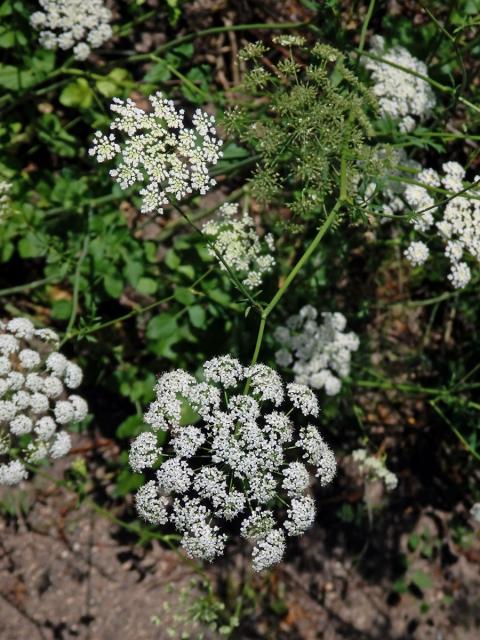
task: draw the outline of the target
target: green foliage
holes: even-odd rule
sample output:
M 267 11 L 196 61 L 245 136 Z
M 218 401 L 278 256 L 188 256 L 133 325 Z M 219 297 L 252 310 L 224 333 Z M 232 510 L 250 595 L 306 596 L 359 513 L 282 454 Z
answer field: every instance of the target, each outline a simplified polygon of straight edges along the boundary
M 323 217 L 325 204 L 341 193 L 352 202 L 362 175 L 375 171 L 380 166 L 375 160 L 375 147 L 368 143 L 373 130 L 368 114 L 376 109 L 376 100 L 348 67 L 345 56 L 333 48 L 322 44 L 307 46 L 303 38 L 277 37 L 276 42 L 289 48 L 290 56 L 269 62 L 268 68 L 263 62 L 265 55 L 272 59 L 272 51 L 260 43 L 248 45 L 239 57 L 250 65 L 244 77 L 241 89 L 245 96 L 244 104 L 234 106 L 226 117 L 227 130 L 255 152 L 258 162 L 250 184 L 252 194 L 262 202 L 284 203 L 304 219 Z

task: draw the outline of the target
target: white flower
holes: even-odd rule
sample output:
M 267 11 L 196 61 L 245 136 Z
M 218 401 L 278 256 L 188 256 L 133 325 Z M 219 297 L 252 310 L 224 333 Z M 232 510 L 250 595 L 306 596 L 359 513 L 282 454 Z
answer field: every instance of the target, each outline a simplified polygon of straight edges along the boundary
M 283 471 L 284 478 L 282 484 L 283 487 L 291 497 L 295 497 L 303 493 L 308 488 L 310 478 L 307 468 L 300 462 L 293 462 L 288 464 Z
M 302 496 L 292 499 L 291 505 L 287 513 L 287 519 L 284 525 L 289 535 L 302 535 L 313 523 L 315 516 L 315 504 L 311 496 Z
M 18 460 L 13 460 L 7 463 L 0 464 L 0 485 L 12 486 L 20 483 L 20 482 L 28 477 L 28 474 L 23 464 Z
M 137 491 L 135 499 L 136 506 L 138 513 L 143 519 L 152 524 L 165 524 L 168 520 L 167 510 L 168 498 L 159 494 L 157 484 L 153 480 L 148 482 Z
M 459 289 L 464 288 L 469 282 L 471 278 L 471 272 L 469 266 L 464 262 L 453 262 L 451 266 L 451 270 L 447 277 L 448 277 L 454 288 Z
M 24 479 L 21 470 L 25 462 L 37 464 L 50 455 L 54 458 L 63 456 L 71 447 L 70 435 L 57 431 L 57 423 L 64 425 L 82 420 L 86 417 L 88 410 L 85 400 L 79 396 L 68 396 L 65 389 L 65 382 L 76 385 L 81 378 L 80 368 L 54 349 L 58 348 L 58 335 L 50 329 L 36 329 L 29 319 L 16 318 L 0 325 L 0 412 L 0 465 L 4 470 L 5 483 L 13 484 L 15 478 Z
M 66 424 L 73 421 L 75 414 L 75 410 L 73 404 L 67 400 L 66 402 L 61 400 L 56 403 L 54 410 L 55 420 L 60 424 Z
M 320 314 L 310 305 L 306 305 L 295 315 L 288 318 L 285 326 L 276 327 L 274 337 L 282 347 L 275 355 L 276 361 L 279 366 L 289 366 L 293 363 L 292 367 L 297 384 L 306 385 L 314 389 L 324 389 L 327 395 L 335 395 L 339 393 L 341 388 L 341 379 L 349 375 L 352 352 L 356 351 L 359 346 L 359 339 L 354 332 L 345 333 L 346 319 L 344 315 L 338 312 L 324 312 Z
M 151 468 L 156 462 L 160 454 L 160 450 L 157 444 L 157 435 L 151 432 L 143 432 L 132 442 L 129 454 L 129 463 L 131 467 L 135 472 L 139 472 L 146 468 Z
M 82 381 L 83 377 L 82 371 L 80 367 L 74 363 L 68 362 L 65 369 L 64 376 L 64 381 L 66 386 L 71 389 L 75 389 L 79 387 Z
M 192 470 L 185 461 L 177 458 L 172 458 L 163 463 L 157 473 L 157 481 L 160 488 L 165 494 L 176 493 L 183 494 L 188 490 L 191 484 L 193 474 Z
M 374 83 L 373 92 L 378 98 L 382 116 L 386 116 L 399 121 L 399 127 L 402 132 L 411 132 L 416 127 L 416 119 L 421 121 L 430 115 L 435 105 L 435 96 L 428 82 L 412 74 L 397 68 L 387 63 L 363 56 L 362 62 L 366 69 L 370 71 Z M 378 35 L 371 38 L 372 48 L 372 53 L 388 61 L 424 76 L 428 76 L 428 71 L 426 65 L 412 56 L 404 47 L 397 46 L 387 50 L 384 39 Z
M 49 441 L 52 437 L 56 430 L 57 426 L 54 420 L 49 416 L 44 416 L 35 423 L 34 429 L 37 434 L 39 439 L 43 441 Z
M 295 383 L 287 386 L 288 394 L 278 373 L 263 364 L 245 367 L 229 355 L 206 361 L 199 373 L 200 382 L 182 370 L 173 371 L 160 376 L 155 386 L 156 398 L 145 415 L 145 421 L 154 428 L 161 425 L 167 439 L 162 446 L 158 445 L 156 434 L 146 430 L 131 443 L 130 464 L 134 471 L 145 471 L 147 483 L 137 496 L 137 505 L 140 516 L 152 522 L 171 522 L 182 535 L 182 545 L 189 556 L 210 561 L 223 551 L 227 537 L 221 526 L 238 518 L 241 535 L 257 545 L 253 553 L 254 565 L 259 571 L 283 556 L 285 534 L 298 535 L 311 524 L 315 512 L 312 499 L 304 495 L 310 484 L 309 466 L 313 466 L 322 487 L 333 478 L 336 465 L 334 456 L 313 425 L 300 427 L 305 415 L 318 414 L 318 403 L 311 389 Z M 183 414 L 192 416 L 190 423 L 180 424 L 182 403 L 190 408 Z M 285 503 L 290 506 L 285 519 L 285 511 L 275 509 Z M 342 318 L 336 317 L 337 324 L 342 325 Z
M 264 537 L 258 540 L 252 551 L 253 566 L 254 570 L 258 572 L 262 571 L 280 562 L 284 556 L 285 550 L 285 534 L 280 530 L 276 529 L 271 531 Z
M 10 423 L 10 430 L 14 435 L 19 436 L 26 434 L 31 432 L 33 425 L 33 421 L 29 416 L 21 414 L 16 416 Z
M 71 439 L 69 434 L 64 431 L 55 434 L 52 444 L 50 446 L 50 454 L 52 458 L 59 458 L 64 456 L 70 451 L 71 447 Z
M 439 247 L 443 247 L 443 253 L 450 263 L 450 273 L 446 276 L 454 288 L 462 289 L 471 281 L 471 261 L 480 262 L 480 207 L 478 177 L 474 177 L 472 181 L 473 186 L 465 192 L 463 181 L 466 171 L 458 162 L 450 161 L 442 164 L 442 174 L 430 168 L 419 169 L 415 181 L 422 184 L 408 184 L 403 187 L 403 195 L 412 212 L 416 214 L 412 221 L 414 230 L 422 233 L 423 240 L 414 240 L 403 253 L 413 266 L 419 266 L 425 263 L 428 258 L 433 259 Z M 443 192 L 437 195 L 436 190 L 440 185 L 448 191 L 448 203 L 441 203 L 445 198 Z M 392 191 L 388 188 L 382 195 L 391 202 Z M 462 191 L 462 195 L 454 195 Z
M 304 450 L 303 458 L 316 467 L 317 471 L 316 475 L 320 478 L 321 485 L 324 486 L 332 481 L 336 472 L 336 461 L 333 453 L 320 435 L 317 429 L 313 425 L 309 425 L 300 430 L 300 437 L 296 445 Z
M 46 364 L 46 368 L 52 371 L 55 376 L 61 377 L 63 376 L 68 363 L 67 358 L 62 354 L 58 352 L 53 352 L 47 357 Z
M 257 233 L 254 220 L 245 212 L 242 217 L 237 217 L 238 209 L 238 204 L 225 203 L 220 207 L 217 218 L 206 223 L 203 227 L 204 232 L 210 240 L 211 244 L 208 250 L 213 257 L 220 255 L 228 267 L 237 274 L 246 288 L 253 289 L 261 285 L 263 276 L 272 271 L 275 265 L 275 258 L 271 255 L 274 250 L 274 243 L 272 235 L 267 233 L 262 242 Z M 225 270 L 225 265 L 220 261 L 219 267 Z
M 287 384 L 288 395 L 294 406 L 299 409 L 306 416 L 310 415 L 317 416 L 319 411 L 318 401 L 312 390 L 305 385 L 294 383 Z
M 180 200 L 194 192 L 207 193 L 216 182 L 209 176 L 209 166 L 216 164 L 222 155 L 221 149 L 222 143 L 216 136 L 214 117 L 197 109 L 192 118 L 193 125 L 192 129 L 184 128 L 184 109 L 176 110 L 173 101 L 165 99 L 160 91 L 149 98 L 153 110 L 149 113 L 141 109 L 130 99 L 124 100 L 115 97 L 110 108 L 117 115 L 111 123 L 109 136 L 97 132 L 89 153 L 100 162 L 119 157 L 117 168 L 111 170 L 110 174 L 123 190 L 138 184 L 142 187 L 139 193 L 143 197 L 142 212 L 162 214 L 164 205 L 169 204 L 169 198 Z
M 84 61 L 90 53 L 90 46 L 83 40 L 87 39 L 92 48 L 97 48 L 112 37 L 112 30 L 108 23 L 111 19 L 111 11 L 104 6 L 103 0 L 40 0 L 43 11 L 34 12 L 30 18 L 30 23 L 34 29 L 40 31 L 39 36 L 40 43 L 47 49 L 54 49 L 58 47 L 65 50 L 72 48 L 75 59 Z
M 414 266 L 418 266 L 424 264 L 428 258 L 430 253 L 428 247 L 424 242 L 420 241 L 416 241 L 411 243 L 405 251 L 404 254 L 408 261 Z
M 478 502 L 471 507 L 470 512 L 473 518 L 476 522 L 480 522 L 480 503 Z

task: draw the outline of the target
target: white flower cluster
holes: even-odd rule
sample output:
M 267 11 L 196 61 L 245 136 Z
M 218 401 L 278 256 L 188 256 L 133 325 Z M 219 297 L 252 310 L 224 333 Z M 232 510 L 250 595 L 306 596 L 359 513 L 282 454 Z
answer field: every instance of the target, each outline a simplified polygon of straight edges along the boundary
M 411 132 L 416 126 L 417 120 L 421 121 L 430 114 L 435 105 L 435 96 L 428 82 L 412 74 L 394 67 L 384 62 L 368 58 L 364 56 L 362 60 L 364 67 L 371 72 L 371 77 L 374 82 L 373 91 L 378 98 L 382 116 L 387 116 L 400 121 L 399 126 L 401 132 Z M 387 50 L 385 44 L 384 38 L 380 36 L 374 36 L 371 40 L 371 49 L 372 53 L 402 67 L 410 69 L 414 72 L 424 76 L 428 76 L 428 71 L 426 65 L 412 56 L 404 47 L 397 46 Z
M 328 312 L 321 313 L 321 320 L 319 324 L 317 311 L 312 305 L 306 305 L 298 313 L 287 319 L 286 326 L 280 326 L 275 330 L 274 337 L 281 347 L 275 354 L 276 363 L 282 367 L 292 366 L 296 382 L 307 385 L 315 389 L 324 389 L 327 395 L 333 396 L 339 393 L 341 388 L 341 379 L 349 375 L 351 359 L 351 353 L 357 350 L 359 346 L 358 336 L 354 332 L 345 333 L 346 323 L 346 318 L 339 312 L 332 313 Z
M 279 562 L 284 554 L 286 536 L 302 535 L 315 519 L 315 503 L 306 492 L 310 484 L 309 467 L 313 467 L 322 487 L 333 479 L 336 469 L 335 457 L 316 428 L 308 419 L 317 415 L 319 410 L 317 399 L 308 387 L 293 383 L 286 386 L 274 370 L 262 364 L 246 367 L 229 355 L 211 359 L 203 364 L 201 382 L 183 370 L 176 370 L 162 375 L 155 386 L 156 397 L 143 418 L 151 430 L 142 432 L 132 443 L 129 460 L 133 471 L 140 472 L 148 469 L 153 476 L 136 494 L 136 506 L 141 517 L 154 524 L 172 523 L 182 534 L 182 545 L 189 556 L 210 561 L 224 551 L 227 535 L 221 528 L 222 522 L 239 519 L 241 536 L 253 543 L 253 567 L 259 571 Z M 198 417 L 186 426 L 181 419 L 185 405 Z M 160 447 L 157 436 L 160 429 L 169 433 L 168 443 Z M 282 505 L 286 505 L 286 513 L 282 516 Z
M 480 197 L 480 191 L 476 189 L 450 199 L 443 207 L 435 207 L 435 200 L 425 187 L 417 185 L 407 185 L 404 192 L 404 198 L 413 211 L 421 211 L 430 207 L 432 208 L 416 217 L 412 225 L 416 231 L 427 234 L 434 232 L 435 236 L 441 239 L 444 246 L 444 253 L 450 264 L 450 272 L 447 277 L 455 289 L 465 288 L 471 278 L 471 270 L 465 259 L 465 253 L 480 262 L 480 200 L 471 198 L 470 194 Z M 462 180 L 465 176 L 465 170 L 459 163 L 450 161 L 442 165 L 443 175 L 439 175 L 434 169 L 424 169 L 418 173 L 416 179 L 423 184 L 434 187 L 442 187 L 450 192 L 460 192 L 463 188 Z M 423 264 L 429 257 L 429 247 L 422 241 L 413 241 L 405 251 L 405 256 L 415 266 Z M 479 181 L 480 177 L 476 177 L 474 182 Z M 433 215 L 441 210 L 440 215 Z
M 0 221 L 8 214 L 11 208 L 11 204 L 10 193 L 12 185 L 8 182 L 0 179 Z
M 378 480 L 384 483 L 386 490 L 390 491 L 396 488 L 398 484 L 398 480 L 396 475 L 387 469 L 383 461 L 377 457 L 369 455 L 365 449 L 360 449 L 353 451 L 352 456 L 353 460 L 357 465 L 360 471 L 365 477 L 366 481 L 373 481 Z
M 64 431 L 57 431 L 59 425 L 65 427 L 70 423 L 82 421 L 86 417 L 88 410 L 87 404 L 83 398 L 77 395 L 68 395 L 68 390 L 77 388 L 82 382 L 82 372 L 79 366 L 71 362 L 55 348 L 59 340 L 58 335 L 50 329 L 35 329 L 29 319 L 16 318 L 4 323 L 0 321 L 0 485 L 15 485 L 28 476 L 24 463 L 37 463 L 49 456 L 55 459 L 64 456 L 71 448 L 70 436 Z
M 110 108 L 116 115 L 110 125 L 111 132 L 107 135 L 97 131 L 90 153 L 101 163 L 119 157 L 118 167 L 109 172 L 124 190 L 138 183 L 144 187 L 139 191 L 142 198 L 142 212 L 162 214 L 164 206 L 169 203 L 169 195 L 180 200 L 196 191 L 206 194 L 216 182 L 209 175 L 209 166 L 216 164 L 222 155 L 222 141 L 216 137 L 215 118 L 197 108 L 192 118 L 192 128 L 186 128 L 184 122 L 184 109 L 176 109 L 173 101 L 165 99 L 160 91 L 149 97 L 153 110 L 148 113 L 139 107 L 130 99 L 114 98 Z M 124 134 L 125 140 L 118 140 L 114 131 Z
M 220 207 L 217 218 L 206 223 L 203 227 L 203 231 L 210 239 L 216 251 L 230 268 L 239 275 L 242 282 L 249 290 L 260 286 L 264 275 L 272 270 L 276 262 L 272 254 L 275 250 L 273 235 L 265 234 L 263 244 L 256 232 L 254 220 L 245 212 L 242 217 L 236 217 L 238 212 L 238 204 L 225 203 Z M 217 255 L 212 247 L 208 249 L 212 256 Z M 220 264 L 221 268 L 225 269 L 224 265 Z
M 30 22 L 35 29 L 40 31 L 39 37 L 40 43 L 46 49 L 59 49 L 67 50 L 72 48 L 75 59 L 84 60 L 88 57 L 92 49 L 98 48 L 112 37 L 112 30 L 109 24 L 112 17 L 111 11 L 104 4 L 103 0 L 38 0 L 43 10 L 35 12 L 31 15 Z

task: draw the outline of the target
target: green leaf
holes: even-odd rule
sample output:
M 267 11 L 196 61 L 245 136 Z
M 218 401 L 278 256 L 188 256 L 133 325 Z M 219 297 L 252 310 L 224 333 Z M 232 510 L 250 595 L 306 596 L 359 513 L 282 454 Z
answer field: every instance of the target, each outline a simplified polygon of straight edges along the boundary
M 163 314 L 153 317 L 149 322 L 147 328 L 147 336 L 149 339 L 156 340 L 171 337 L 177 330 L 177 323 L 175 318 L 171 315 L 167 313 L 161 313 Z
M 0 64 L 0 86 L 10 90 L 17 91 L 28 88 L 36 82 L 34 73 L 30 70 L 23 69 L 10 65 L 6 65 Z
M 60 320 L 66 320 L 70 317 L 72 309 L 72 304 L 71 300 L 58 300 L 52 303 L 52 318 Z
M 161 60 L 151 67 L 145 75 L 143 80 L 146 82 L 159 83 L 168 81 L 171 77 L 171 73 L 166 60 Z
M 114 68 L 104 79 L 96 81 L 96 86 L 99 92 L 104 96 L 110 98 L 117 96 L 123 91 L 124 87 L 131 82 L 129 73 L 126 69 L 118 68 Z
M 125 419 L 118 427 L 116 431 L 116 436 L 121 439 L 132 438 L 139 434 L 142 428 L 143 422 L 142 416 L 134 415 Z
M 144 270 L 143 264 L 139 262 L 130 261 L 123 267 L 123 273 L 126 278 L 131 286 L 136 287 L 139 280 Z
M 174 293 L 174 297 L 177 301 L 186 306 L 190 305 L 195 301 L 195 297 L 190 290 L 184 287 L 176 287 Z
M 206 324 L 206 314 L 203 308 L 199 305 L 193 305 L 188 308 L 188 314 L 191 322 L 193 326 L 199 329 L 205 328 Z
M 165 258 L 165 263 L 170 269 L 175 270 L 179 267 L 181 263 L 180 259 L 173 249 L 171 249 L 166 253 Z
M 61 104 L 67 107 L 77 107 L 80 109 L 87 109 L 92 105 L 93 99 L 93 92 L 85 78 L 79 78 L 68 84 L 63 90 L 60 95 L 59 100 Z
M 136 289 L 141 293 L 145 295 L 151 295 L 156 292 L 158 287 L 157 283 L 154 279 L 147 277 L 141 277 L 136 285 Z
M 108 294 L 112 297 L 118 299 L 123 291 L 123 281 L 114 276 L 110 275 L 106 275 L 103 279 L 105 289 Z
M 113 493 L 115 497 L 122 497 L 138 489 L 143 483 L 143 476 L 138 473 L 132 473 L 127 466 L 118 474 L 115 488 Z
M 25 258 L 33 258 L 41 256 L 46 253 L 46 245 L 42 238 L 32 232 L 28 232 L 26 236 L 19 241 L 18 246 L 18 250 L 20 257 Z

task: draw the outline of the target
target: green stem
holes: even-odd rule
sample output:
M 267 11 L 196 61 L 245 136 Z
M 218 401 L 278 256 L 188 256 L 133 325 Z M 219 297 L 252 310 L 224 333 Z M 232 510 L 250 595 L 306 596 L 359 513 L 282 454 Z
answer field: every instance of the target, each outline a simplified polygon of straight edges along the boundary
M 359 44 L 358 49 L 359 55 L 363 52 L 365 44 L 366 36 L 368 28 L 375 6 L 376 0 L 370 0 L 370 1 L 365 18 L 363 22 L 361 31 Z
M 174 294 L 172 294 L 160 300 L 143 307 L 139 307 L 121 316 L 114 319 L 95 326 L 88 329 L 82 329 L 72 333 L 68 336 L 68 340 L 74 337 L 79 336 L 83 337 L 90 334 L 97 332 L 135 316 L 145 313 L 153 309 L 174 299 Z M 213 267 L 210 267 L 207 271 L 194 282 L 190 287 L 191 290 L 196 286 L 213 271 Z
M 90 227 L 91 209 L 88 215 L 88 223 L 83 245 L 77 264 L 75 271 L 72 301 L 72 308 L 69 320 L 64 337 L 60 343 L 60 347 L 68 340 L 70 335 L 78 313 L 78 307 L 80 286 L 81 272 L 82 266 L 88 252 L 90 238 L 89 227 Z
M 339 210 L 343 204 L 343 200 L 339 199 L 322 225 L 310 245 L 290 272 L 286 278 L 284 283 L 277 292 L 265 309 L 266 318 L 271 313 L 288 289 L 288 288 L 299 272 L 308 261 L 311 256 L 315 251 L 320 242 L 334 221 L 337 215 Z
M 262 344 L 267 319 L 278 303 L 285 294 L 293 281 L 300 271 L 305 265 L 314 252 L 334 221 L 337 215 L 339 210 L 343 204 L 343 200 L 340 197 L 335 205 L 319 230 L 311 243 L 287 276 L 283 284 L 266 307 L 262 311 L 254 352 L 251 362 L 251 366 L 256 365 Z M 248 393 L 250 385 L 250 378 L 246 383 L 244 393 Z
M 468 452 L 480 461 L 480 454 L 472 447 L 461 433 L 444 413 L 436 404 L 436 400 L 433 400 L 429 403 L 435 411 L 445 422 L 451 429 L 456 436 Z
M 13 287 L 7 288 L 0 290 L 0 297 L 14 294 L 19 293 L 43 286 L 43 285 L 58 281 L 58 277 L 59 276 L 55 275 L 28 283 L 27 284 L 19 285 Z

